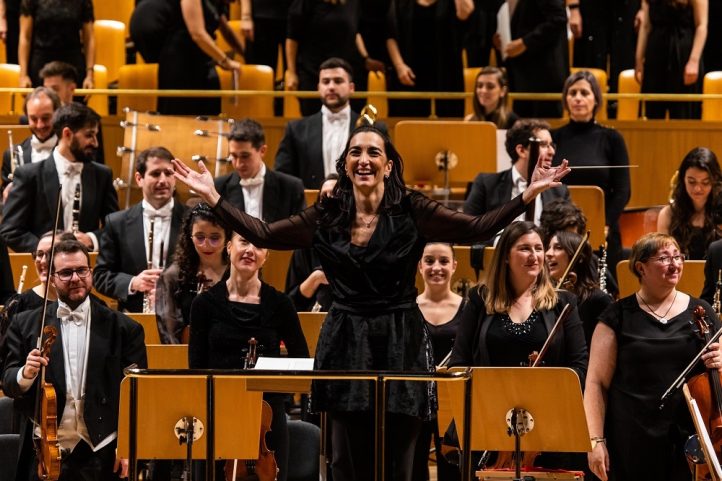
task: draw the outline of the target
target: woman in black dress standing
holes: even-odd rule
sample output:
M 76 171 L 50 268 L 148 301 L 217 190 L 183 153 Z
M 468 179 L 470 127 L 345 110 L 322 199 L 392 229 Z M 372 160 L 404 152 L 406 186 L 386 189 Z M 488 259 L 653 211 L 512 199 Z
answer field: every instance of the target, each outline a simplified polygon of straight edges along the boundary
M 641 284 L 637 292 L 616 302 L 603 313 L 593 335 L 584 402 L 586 415 L 593 446 L 588 458 L 591 471 L 602 480 L 629 481 L 644 479 L 659 481 L 675 481 L 691 478 L 684 450 L 685 441 L 695 430 L 681 390 L 677 391 L 660 410 L 660 397 L 704 345 L 704 340 L 697 335 L 690 324 L 695 307 L 703 306 L 714 332 L 720 328 L 720 323 L 709 304 L 675 289 L 683 272 L 684 259 L 674 238 L 663 234 L 651 233 L 643 236 L 633 245 L 629 266 Z M 707 368 L 722 369 L 722 355 L 719 344 L 714 342 L 702 357 Z
M 234 234 L 227 247 L 227 251 L 230 258 L 230 276 L 196 297 L 192 304 L 189 347 L 189 367 L 200 369 L 243 369 L 250 338 L 255 338 L 257 342 L 257 352 L 259 356 L 280 357 L 280 344 L 283 340 L 290 357 L 309 357 L 309 351 L 297 315 L 289 298 L 261 280 L 258 274 L 268 255 L 267 250 L 256 247 L 238 234 Z M 288 433 L 284 406 L 285 394 L 264 394 L 264 398 L 272 407 L 273 419 L 269 436 L 269 448 L 276 451 L 275 455 L 279 470 L 277 481 L 285 481 L 287 474 L 288 452 Z
M 553 163 L 557 163 L 563 159 L 568 159 L 571 166 L 594 166 L 598 168 L 573 171 L 565 183 L 569 185 L 592 185 L 600 187 L 604 191 L 605 213 L 605 224 L 609 265 L 615 266 L 621 258 L 622 247 L 619 226 L 619 219 L 631 195 L 631 188 L 628 164 L 629 160 L 624 139 L 618 131 L 598 124 L 594 118 L 599 106 L 603 100 L 598 83 L 593 75 L 587 71 L 579 71 L 568 77 L 565 83 L 562 98 L 565 109 L 569 112 L 570 123 L 552 132 L 552 136 L 557 147 Z
M 403 161 L 388 138 L 373 126 L 363 126 L 353 132 L 342 155 L 337 162 L 338 182 L 332 195 L 295 216 L 269 224 L 245 214 L 220 197 L 214 187 L 213 178 L 201 162 L 200 173 L 191 170 L 179 160 L 174 161 L 177 177 L 201 195 L 227 224 L 255 244 L 275 249 L 314 247 L 329 282 L 334 300 L 321 331 L 316 351 L 315 368 L 321 370 L 386 370 L 428 372 L 434 370 L 430 344 L 422 315 L 416 303 L 415 273 L 424 246 L 430 240 L 471 242 L 488 238 L 523 212 L 527 203 L 544 190 L 560 185 L 559 180 L 569 172 L 566 164 L 556 168 L 537 165 L 532 181 L 524 193 L 496 210 L 474 217 L 450 210 L 414 191 L 407 190 L 403 178 Z M 329 411 L 335 439 L 346 439 L 346 445 L 334 450 L 333 473 L 335 480 L 357 479 L 364 480 L 373 478 L 373 396 L 366 382 L 318 382 L 313 385 L 312 399 L 316 409 Z M 389 386 L 387 410 L 387 479 L 410 480 L 414 448 L 422 420 L 429 419 L 435 410 L 435 395 L 429 383 L 398 382 Z
M 637 40 L 635 60 L 635 75 L 643 93 L 700 93 L 704 71 L 702 60 L 702 55 L 707 34 L 708 12 L 708 0 L 642 0 L 641 9 L 643 19 L 641 23 Z M 700 118 L 699 102 L 646 102 L 646 116 L 651 119 L 664 119 L 668 109 L 670 118 Z
M 93 27 L 94 17 L 92 0 L 23 0 L 20 9 L 20 33 L 18 53 L 18 59 L 20 66 L 20 87 L 42 86 L 42 80 L 38 75 L 44 65 L 52 61 L 62 61 L 74 66 L 77 73 L 76 84 L 86 88 L 94 88 L 93 67 L 95 63 L 95 40 Z

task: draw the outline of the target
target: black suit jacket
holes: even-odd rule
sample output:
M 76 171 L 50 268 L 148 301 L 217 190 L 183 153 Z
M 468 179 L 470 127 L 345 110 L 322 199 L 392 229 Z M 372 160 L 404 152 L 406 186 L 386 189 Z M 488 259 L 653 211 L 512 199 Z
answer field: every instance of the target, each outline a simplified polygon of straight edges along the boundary
M 711 305 L 713 303 L 719 269 L 722 269 L 722 240 L 717 240 L 709 244 L 707 252 L 704 273 L 705 271 L 705 279 L 703 289 L 700 298 L 706 301 Z
M 95 444 L 117 430 L 120 389 L 120 383 L 124 376 L 123 369 L 135 363 L 140 368 L 148 367 L 142 326 L 121 313 L 110 309 L 91 300 L 91 322 L 86 375 L 84 417 L 91 440 Z M 18 370 L 23 367 L 28 353 L 35 348 L 42 314 L 42 308 L 20 313 L 12 321 L 7 335 L 8 357 L 2 376 L 4 393 L 16 400 L 15 405 L 25 416 L 33 417 L 34 398 L 38 381 L 24 394 L 17 381 Z M 46 325 L 55 327 L 59 335 L 51 349 L 49 365 L 46 370 L 46 381 L 52 384 L 56 391 L 58 403 L 58 417 L 62 416 L 66 399 L 66 390 L 62 335 L 59 319 L 55 316 L 58 302 L 49 304 L 46 316 Z
M 22 150 L 22 158 L 18 159 L 18 166 L 32 163 L 31 150 L 32 152 L 31 141 L 31 137 L 28 137 L 19 144 Z M 3 152 L 2 169 L 2 184 L 4 188 L 10 181 L 9 176 L 11 172 L 10 153 L 9 147 Z
M 477 176 L 473 182 L 470 192 L 464 204 L 464 213 L 475 215 L 479 215 L 489 211 L 507 202 L 511 199 L 512 191 L 512 174 L 511 169 L 496 173 L 482 173 Z M 569 193 L 567 187 L 564 185 L 544 191 L 541 195 L 543 205 L 556 199 L 569 200 Z
M 110 214 L 105 221 L 105 226 L 101 234 L 99 253 L 93 275 L 94 284 L 98 292 L 118 300 L 118 309 L 130 312 L 142 312 L 143 300 L 143 295 L 139 293 L 129 296 L 128 291 L 131 278 L 147 268 L 146 248 L 147 240 L 144 234 L 142 204 L 138 203 L 128 209 Z M 167 256 L 167 265 L 171 263 L 184 215 L 187 209 L 182 203 L 175 201 L 171 221 L 169 244 L 166 248 Z
M 40 236 L 53 228 L 59 188 L 59 180 L 53 155 L 40 162 L 23 165 L 15 171 L 12 189 L 3 210 L 4 219 L 0 227 L 0 234 L 8 246 L 17 252 L 30 252 L 35 250 Z M 112 183 L 112 172 L 110 168 L 94 162 L 89 162 L 84 165 L 81 177 L 82 193 L 82 200 L 79 223 L 80 232 L 93 232 L 99 240 L 101 221 L 109 214 L 118 210 L 117 194 Z M 64 226 L 62 214 L 58 228 L 63 229 L 71 227 Z
M 279 145 L 275 160 L 274 170 L 288 174 L 301 179 L 306 189 L 319 189 L 325 177 L 323 152 L 322 114 L 321 111 L 304 118 L 288 122 L 284 135 Z M 350 117 L 350 132 L 353 131 L 359 115 L 352 110 Z
M 304 186 L 301 181 L 293 176 L 267 169 L 264 179 L 262 206 L 262 221 L 271 222 L 289 217 L 298 213 L 305 208 Z M 215 186 L 219 194 L 241 210 L 245 211 L 244 198 L 239 175 L 235 172 L 215 179 Z

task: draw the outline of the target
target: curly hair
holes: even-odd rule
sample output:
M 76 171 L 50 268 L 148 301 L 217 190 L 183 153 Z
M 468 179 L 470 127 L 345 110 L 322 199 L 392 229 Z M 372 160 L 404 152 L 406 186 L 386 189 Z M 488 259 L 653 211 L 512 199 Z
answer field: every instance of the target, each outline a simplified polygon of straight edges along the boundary
M 571 271 L 576 274 L 576 281 L 570 291 L 577 295 L 578 303 L 580 304 L 587 300 L 593 292 L 598 286 L 597 274 L 593 264 L 592 255 L 592 246 L 586 241 Z M 556 237 L 559 244 L 567 255 L 570 261 L 573 257 L 583 238 L 578 233 L 567 231 L 558 231 L 552 235 L 549 241 L 551 243 L 551 238 Z
M 174 262 L 178 265 L 179 271 L 179 285 L 184 285 L 189 283 L 196 284 L 196 280 L 200 263 L 200 258 L 194 246 L 191 235 L 194 224 L 199 221 L 207 221 L 220 228 L 223 229 L 226 243 L 231 237 L 231 230 L 226 227 L 206 203 L 199 203 L 187 213 L 182 224 L 177 246 L 174 255 Z M 227 251 L 223 248 L 222 255 L 224 263 L 228 264 L 229 260 Z
M 685 156 L 680 165 L 677 174 L 677 179 L 673 189 L 671 200 L 671 214 L 670 233 L 678 242 L 682 252 L 688 256 L 693 235 L 693 227 L 690 221 L 695 211 L 692 201 L 686 190 L 685 176 L 688 169 L 695 168 L 705 171 L 709 174 L 712 185 L 711 191 L 705 202 L 704 211 L 703 239 L 705 247 L 721 236 L 717 228 L 719 221 L 716 217 L 716 213 L 719 207 L 719 196 L 722 191 L 722 173 L 715 154 L 710 149 L 703 147 L 696 147 Z
M 407 191 L 403 176 L 403 161 L 400 155 L 391 142 L 387 135 L 374 126 L 368 125 L 362 125 L 352 132 L 342 153 L 336 162 L 336 168 L 339 178 L 333 191 L 333 197 L 323 198 L 321 204 L 324 209 L 320 220 L 321 224 L 332 228 L 347 229 L 351 226 L 356 214 L 355 198 L 353 192 L 353 184 L 346 171 L 346 158 L 349 152 L 352 141 L 356 135 L 368 132 L 378 135 L 384 141 L 384 149 L 387 160 L 393 164 L 389 176 L 384 179 L 385 188 L 379 211 L 393 212 L 398 208 Z

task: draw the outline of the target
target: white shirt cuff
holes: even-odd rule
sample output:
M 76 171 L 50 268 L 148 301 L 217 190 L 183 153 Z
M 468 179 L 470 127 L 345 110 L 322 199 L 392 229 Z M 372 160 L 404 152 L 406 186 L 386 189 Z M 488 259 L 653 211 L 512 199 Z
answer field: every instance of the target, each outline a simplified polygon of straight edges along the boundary
M 31 379 L 28 379 L 25 377 L 23 375 L 24 366 L 18 370 L 17 379 L 18 384 L 22 392 L 27 392 L 30 388 L 34 382 L 37 375 Z
M 93 244 L 93 252 L 99 252 L 99 243 L 97 238 L 95 234 L 93 233 L 87 233 L 87 234 L 90 238 Z

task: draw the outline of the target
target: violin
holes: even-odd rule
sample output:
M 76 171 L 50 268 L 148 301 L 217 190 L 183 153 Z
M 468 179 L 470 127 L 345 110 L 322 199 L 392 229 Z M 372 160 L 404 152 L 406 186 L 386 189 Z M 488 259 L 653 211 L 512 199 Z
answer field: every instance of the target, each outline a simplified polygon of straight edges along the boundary
M 691 395 L 696 401 L 703 419 L 706 423 L 707 430 L 711 439 L 714 451 L 718 459 L 722 459 L 722 386 L 719 370 L 712 368 L 703 373 L 691 378 L 687 383 Z M 695 332 L 707 343 L 711 340 L 713 333 L 710 328 L 705 309 L 701 306 L 697 306 L 693 312 L 694 319 L 692 323 L 695 328 Z M 706 464 L 698 464 L 694 461 L 696 465 L 695 474 L 696 479 L 710 479 L 709 470 Z
M 224 467 L 225 481 L 276 481 L 278 472 L 277 464 L 275 459 L 274 452 L 269 449 L 266 443 L 266 434 L 271 431 L 271 426 L 273 415 L 272 408 L 266 401 L 262 401 L 262 409 L 258 459 L 250 460 L 227 460 Z M 257 361 L 257 342 L 255 338 L 249 339 L 249 345 L 247 353 L 244 359 L 244 369 L 250 369 L 254 367 Z
M 544 356 L 548 351 L 552 339 L 559 330 L 571 313 L 571 305 L 567 304 L 563 309 L 555 323 L 540 351 L 532 351 L 528 357 L 528 367 L 539 367 L 543 360 Z M 490 470 L 515 469 L 516 465 L 516 453 L 513 451 L 502 451 L 498 453 L 496 461 L 490 466 L 484 468 Z M 539 451 L 522 451 L 520 454 L 521 458 L 520 463 L 522 469 L 534 467 L 535 459 L 542 453 Z
M 56 481 L 60 474 L 61 458 L 57 424 L 58 419 L 56 391 L 50 383 L 45 382 L 45 366 L 42 366 L 40 376 L 39 406 L 40 416 L 37 418 L 40 426 L 41 436 L 35 439 L 35 447 L 38 457 L 38 475 L 41 480 Z M 57 329 L 52 326 L 45 326 L 42 333 L 46 336 L 41 349 L 41 356 L 48 357 L 52 346 L 57 337 Z

